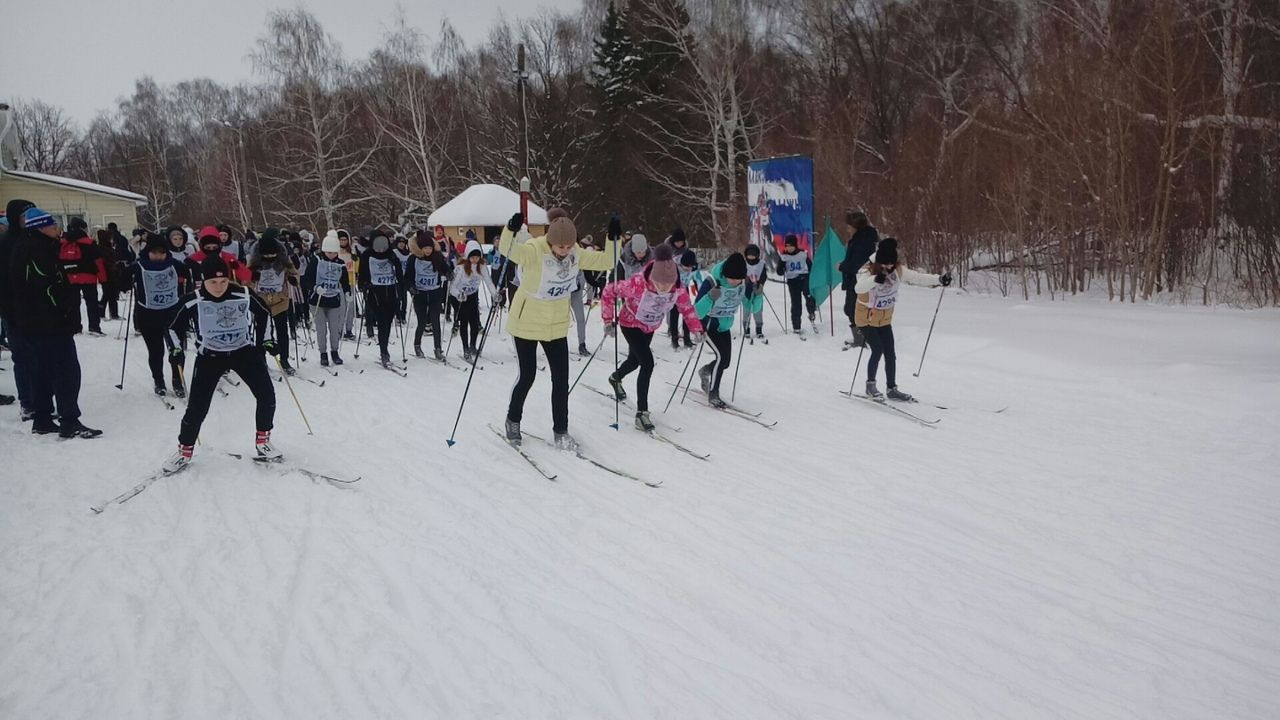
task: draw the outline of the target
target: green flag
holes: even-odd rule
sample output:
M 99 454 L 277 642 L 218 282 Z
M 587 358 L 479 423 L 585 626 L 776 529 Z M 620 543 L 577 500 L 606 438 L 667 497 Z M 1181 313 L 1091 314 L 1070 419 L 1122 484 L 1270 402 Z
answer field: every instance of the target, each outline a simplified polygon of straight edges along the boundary
M 814 255 L 809 281 L 810 292 L 818 305 L 824 304 L 832 289 L 841 282 L 841 275 L 837 268 L 843 258 L 845 249 L 838 236 L 828 222 L 825 233 Z

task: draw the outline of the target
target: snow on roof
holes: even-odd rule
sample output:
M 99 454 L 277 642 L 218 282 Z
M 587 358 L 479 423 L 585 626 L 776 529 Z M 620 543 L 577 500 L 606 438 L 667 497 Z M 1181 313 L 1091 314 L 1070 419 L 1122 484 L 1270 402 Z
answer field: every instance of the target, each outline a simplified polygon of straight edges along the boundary
M 518 193 L 502 186 L 491 184 L 479 184 L 468 188 L 430 214 L 428 221 L 429 226 L 442 225 L 447 227 L 470 226 L 504 226 L 510 218 L 520 207 L 520 197 Z M 526 223 L 532 225 L 548 225 L 546 210 L 530 202 Z
M 89 182 L 41 173 L 25 171 L 5 170 L 5 174 L 20 178 L 72 188 L 87 192 L 97 193 L 134 201 L 138 205 L 147 205 L 147 198 L 139 194 L 116 188 Z

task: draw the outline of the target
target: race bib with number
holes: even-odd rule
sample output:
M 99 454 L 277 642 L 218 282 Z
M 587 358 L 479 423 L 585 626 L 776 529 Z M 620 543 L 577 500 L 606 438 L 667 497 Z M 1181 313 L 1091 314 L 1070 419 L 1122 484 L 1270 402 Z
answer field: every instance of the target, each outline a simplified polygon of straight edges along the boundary
M 204 349 L 220 352 L 230 352 L 252 345 L 252 322 L 248 296 L 217 302 L 202 300 L 198 302 L 198 313 L 199 333 Z
M 567 297 L 573 292 L 577 284 L 578 269 L 576 255 L 570 254 L 564 261 L 560 261 L 550 254 L 544 254 L 542 260 L 542 269 L 539 287 L 534 296 L 540 299 L 549 300 L 555 300 Z
M 415 261 L 415 288 L 419 291 L 433 291 L 438 289 L 441 285 L 441 278 L 434 265 L 429 261 L 419 259 Z
M 647 327 L 654 328 L 661 323 L 675 302 L 676 297 L 674 293 L 659 293 L 646 290 L 639 300 L 634 314 L 637 320 Z
M 259 271 L 259 279 L 257 285 L 258 292 L 263 293 L 278 293 L 283 291 L 284 287 L 284 274 L 277 269 L 266 268 Z
M 369 265 L 370 281 L 372 285 L 379 286 L 386 286 L 395 284 L 395 268 L 392 260 L 388 259 L 374 258 L 369 258 Z
M 143 306 L 148 309 L 157 310 L 170 308 L 178 302 L 178 276 L 176 270 L 170 266 L 162 270 L 154 271 L 143 269 L 142 274 L 144 295 Z
M 317 262 L 316 273 L 316 286 L 322 296 L 328 298 L 336 297 L 340 291 L 341 274 L 345 271 L 344 263 L 321 260 Z
M 745 285 L 739 285 L 735 287 L 727 286 L 721 286 L 721 294 L 709 312 L 709 316 L 718 319 L 724 319 L 734 317 L 743 298 Z
M 896 273 L 889 275 L 884 283 L 878 284 L 868 293 L 869 297 L 868 306 L 875 310 L 887 310 L 895 306 L 898 292 L 898 280 Z

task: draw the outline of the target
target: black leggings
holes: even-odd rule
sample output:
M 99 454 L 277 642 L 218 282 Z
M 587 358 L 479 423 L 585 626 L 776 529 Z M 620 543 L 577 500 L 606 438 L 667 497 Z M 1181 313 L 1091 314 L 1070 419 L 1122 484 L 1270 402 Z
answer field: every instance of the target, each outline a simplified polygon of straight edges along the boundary
M 654 357 L 651 349 L 652 333 L 636 328 L 622 326 L 621 331 L 628 344 L 628 356 L 616 371 L 617 378 L 621 379 L 638 368 L 640 372 L 637 381 L 637 410 L 642 411 L 648 411 L 648 405 L 647 400 L 650 382 L 654 366 Z
M 712 393 L 718 395 L 723 374 L 731 362 L 732 354 L 732 337 L 730 331 L 717 329 L 706 331 L 706 338 L 717 358 L 703 368 L 711 368 L 713 378 L 712 383 Z
M 435 349 L 439 350 L 441 346 L 441 296 L 444 291 L 436 290 L 437 291 L 418 292 L 413 295 L 413 302 L 417 323 L 414 340 L 414 347 L 420 347 L 426 324 L 430 324 L 432 331 L 432 337 Z
M 790 294 L 792 328 L 798 334 L 801 328 L 801 297 L 805 300 L 807 312 L 811 314 L 816 312 L 816 302 L 808 290 L 809 280 L 808 274 L 795 277 L 786 281 Z
M 522 418 L 524 402 L 535 380 L 537 368 L 536 350 L 540 343 L 547 359 L 552 379 L 552 401 L 553 431 L 558 434 L 568 432 L 569 356 L 567 337 L 548 341 L 538 341 L 515 337 L 514 341 L 518 357 L 519 375 L 513 388 L 506 419 L 519 423 Z
M 669 334 L 672 339 L 679 339 L 679 326 L 682 319 L 678 308 L 673 306 L 668 315 L 668 328 Z M 686 320 L 683 327 L 683 339 L 687 344 L 690 340 L 690 329 Z
M 291 340 L 289 322 L 290 311 L 287 310 L 271 317 L 274 324 L 274 340 L 279 351 L 279 357 L 282 363 L 287 365 L 289 358 L 289 348 Z
M 172 341 L 167 331 L 162 328 L 160 329 L 142 331 L 142 337 L 146 345 L 148 353 L 148 364 L 156 386 L 164 387 L 163 361 L 167 352 L 172 346 Z M 175 384 L 181 383 L 181 377 L 179 371 L 180 366 L 170 361 L 171 375 Z
M 878 367 L 882 354 L 884 359 L 887 387 L 892 388 L 896 387 L 896 358 L 893 331 L 890 325 L 879 327 L 864 326 L 859 328 L 864 336 L 871 351 L 867 369 L 867 380 L 871 382 L 876 380 Z
M 187 409 L 181 422 L 179 443 L 183 445 L 194 445 L 210 406 L 213 394 L 220 378 L 229 371 L 235 371 L 254 395 L 256 402 L 256 429 L 261 432 L 270 431 L 273 426 L 275 407 L 275 397 L 274 388 L 268 374 L 263 351 L 255 347 L 249 347 L 224 356 L 196 355 Z
M 458 304 L 456 311 L 456 321 L 464 349 L 474 351 L 478 350 L 477 343 L 481 329 L 479 303 L 479 292 L 469 296 Z
M 81 294 L 85 302 L 88 321 L 89 329 L 96 332 L 100 332 L 100 323 L 103 309 L 98 300 L 98 285 L 81 285 Z

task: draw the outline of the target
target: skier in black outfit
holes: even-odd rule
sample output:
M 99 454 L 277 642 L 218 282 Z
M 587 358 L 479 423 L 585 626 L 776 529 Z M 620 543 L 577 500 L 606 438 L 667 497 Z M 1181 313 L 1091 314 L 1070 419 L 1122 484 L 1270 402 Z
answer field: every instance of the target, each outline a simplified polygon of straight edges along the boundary
M 173 346 L 170 357 L 180 366 L 186 359 L 182 349 L 188 328 L 194 325 L 196 333 L 195 358 L 187 410 L 181 422 L 178 451 L 164 463 L 165 473 L 179 472 L 191 462 L 194 447 L 218 382 L 226 372 L 235 371 L 254 395 L 256 402 L 256 430 L 255 445 L 257 460 L 278 462 L 283 456 L 269 444 L 275 409 L 274 389 L 267 371 L 264 353 L 276 354 L 269 307 L 254 292 L 231 281 L 231 273 L 226 262 L 218 253 L 205 259 L 201 267 L 202 287 L 184 297 L 170 328 Z
M 878 230 L 871 225 L 865 212 L 849 210 L 846 214 L 846 227 L 851 236 L 846 246 L 846 255 L 838 267 L 842 275 L 842 288 L 845 292 L 844 314 L 848 317 L 853 337 L 852 341 L 845 341 L 848 347 L 862 347 L 866 344 L 863 335 L 854 320 L 857 304 L 855 288 L 858 273 L 869 260 L 876 249 L 879 239 Z
M 403 280 L 404 287 L 411 293 L 417 322 L 414 338 L 414 352 L 416 357 L 425 357 L 421 345 L 425 327 L 429 322 L 432 332 L 435 358 L 441 361 L 445 359 L 441 346 L 442 338 L 440 316 L 446 296 L 445 282 L 452 271 L 452 266 L 429 234 L 420 230 L 409 246 L 411 253 L 406 264 Z
M 101 435 L 101 431 L 82 425 L 78 403 L 81 375 L 74 337 L 82 328 L 79 311 L 81 292 L 67 279 L 60 256 L 59 228 L 51 214 L 32 206 L 23 213 L 21 226 L 14 237 L 9 260 L 9 280 L 12 284 L 11 342 L 17 342 L 30 385 L 35 434 L 59 433 L 62 438 L 92 438 Z M 52 420 L 56 397 L 59 422 Z
M 366 321 L 376 326 L 381 364 L 390 365 L 388 346 L 393 321 L 398 311 L 399 298 L 398 287 L 403 283 L 403 271 L 398 259 L 390 247 L 390 243 L 382 230 L 374 230 L 370 249 L 363 253 L 359 265 L 358 286 L 367 299 L 366 310 Z
M 34 418 L 33 397 L 30 388 L 29 367 L 23 363 L 21 344 L 13 327 L 14 321 L 12 317 L 14 285 L 10 278 L 10 257 L 17 238 L 23 231 L 23 217 L 26 210 L 35 206 L 29 200 L 15 199 L 7 203 L 4 219 L 5 223 L 0 229 L 0 324 L 3 328 L 2 336 L 10 350 L 18 401 L 23 423 Z M 12 404 L 10 396 L 0 396 L 0 405 Z
M 183 295 L 190 289 L 190 278 L 185 265 L 170 254 L 167 242 L 159 234 L 149 234 L 138 262 L 131 267 L 135 301 L 134 316 L 135 327 L 142 336 L 147 348 L 149 365 L 153 378 L 155 394 L 163 397 L 166 393 L 163 371 L 163 359 L 173 348 L 168 331 Z M 180 398 L 186 396 L 181 374 L 181 365 L 170 361 L 173 394 Z
M 809 290 L 809 280 L 812 264 L 807 252 L 798 248 L 798 240 L 795 234 L 787 234 L 784 243 L 784 249 L 778 260 L 778 271 L 783 275 L 790 294 L 791 320 L 793 333 L 802 337 L 803 333 L 801 325 L 801 302 L 803 298 L 808 314 L 808 318 L 811 323 L 815 322 L 816 308 L 815 301 Z

